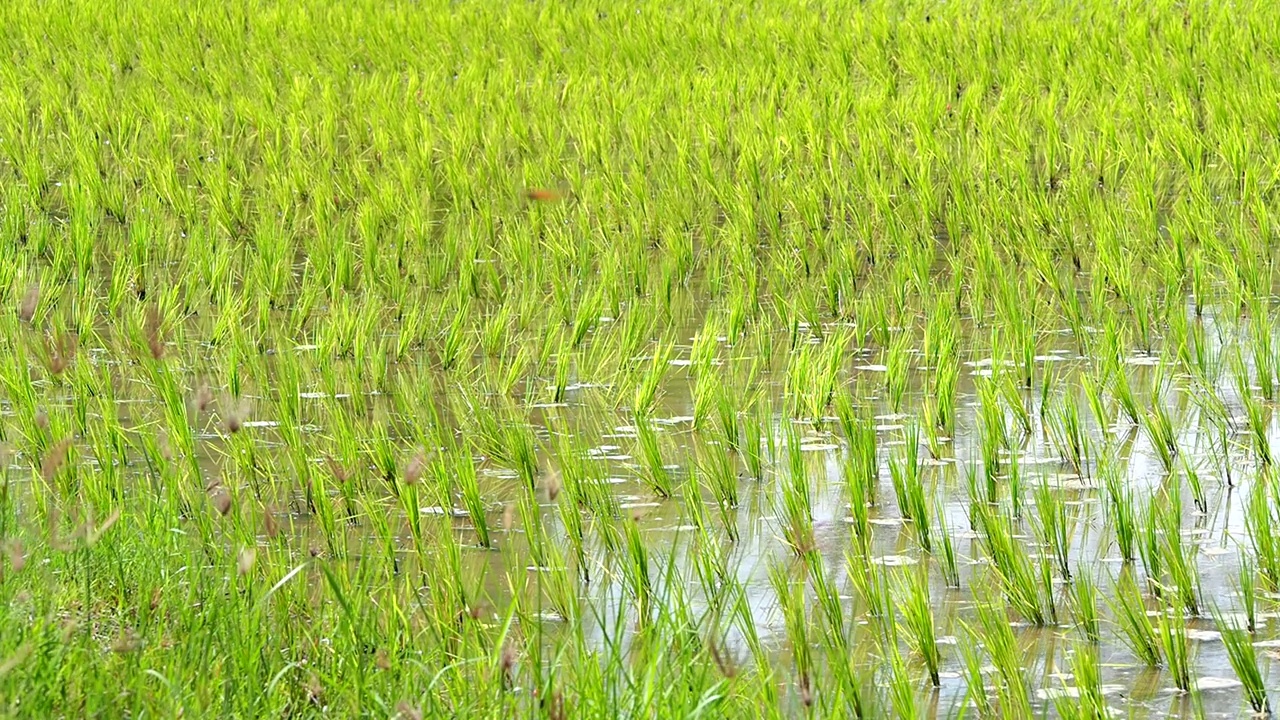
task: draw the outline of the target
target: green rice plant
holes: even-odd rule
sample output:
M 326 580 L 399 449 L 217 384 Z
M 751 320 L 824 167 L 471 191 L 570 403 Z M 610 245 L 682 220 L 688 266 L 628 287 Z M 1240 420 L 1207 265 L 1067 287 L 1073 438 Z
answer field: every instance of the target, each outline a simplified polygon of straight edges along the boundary
M 865 504 L 875 506 L 877 502 L 879 479 L 879 459 L 876 432 L 873 420 L 855 409 L 851 397 L 846 393 L 837 396 L 836 409 L 840 424 L 848 445 L 845 468 L 846 481 L 851 489 L 851 494 L 865 499 Z
M 930 530 L 929 504 L 926 499 L 922 468 L 919 456 L 918 429 L 910 425 L 905 432 L 906 437 L 903 455 L 890 461 L 891 476 L 899 510 L 903 519 L 910 524 L 923 551 L 932 553 L 932 541 Z
M 634 389 L 634 397 L 632 405 L 632 412 L 638 417 L 646 417 L 652 410 L 675 350 L 674 343 L 660 341 L 654 350 L 649 362 L 647 369 Z
M 877 569 L 866 552 L 856 547 L 846 551 L 847 574 L 858 595 L 862 600 L 869 614 L 875 618 L 891 618 L 892 603 L 885 574 L 883 568 Z
M 1246 426 L 1255 454 L 1260 465 L 1264 468 L 1269 468 L 1272 464 L 1272 457 L 1269 437 L 1267 433 L 1270 422 L 1270 412 L 1263 404 L 1258 402 L 1253 396 L 1248 385 L 1247 372 L 1242 366 L 1235 374 L 1237 379 L 1239 398 L 1245 414 Z
M 894 638 L 888 645 L 886 651 L 889 666 L 888 691 L 895 717 L 914 720 L 922 716 L 916 700 L 916 689 L 911 677 Z
M 639 455 L 643 463 L 642 467 L 645 480 L 657 495 L 664 498 L 671 497 L 673 492 L 673 482 L 659 448 L 657 435 L 649 421 L 642 419 L 637 419 L 636 428 L 639 445 Z
M 999 677 L 995 693 L 1001 717 L 1032 717 L 1027 681 L 1023 671 L 1023 661 L 1012 628 L 998 603 L 980 601 L 976 605 L 976 628 L 966 623 L 961 624 L 970 638 L 980 638 Z
M 901 412 L 902 403 L 909 385 L 910 353 L 913 337 L 909 329 L 904 328 L 899 330 L 892 338 L 884 353 L 885 379 L 885 391 L 894 413 Z
M 962 624 L 963 633 L 957 644 L 961 658 L 960 673 L 964 680 L 966 688 L 966 697 L 976 708 L 978 717 L 984 719 L 999 717 L 989 695 L 983 678 L 984 664 L 979 646 L 981 642 L 981 634 L 967 625 Z
M 940 686 L 939 666 L 940 658 L 928 585 L 928 578 L 922 566 L 919 572 L 908 572 L 894 576 L 896 603 L 901 612 L 901 619 L 899 623 L 913 651 L 922 658 L 934 688 Z
M 945 515 L 945 509 L 939 500 L 935 507 L 934 515 L 938 520 L 937 535 L 941 545 L 940 560 L 939 564 L 946 587 L 955 588 L 960 588 L 960 579 L 959 566 L 954 543 Z M 855 521 L 854 526 L 858 527 L 859 523 Z
M 1172 423 L 1164 407 L 1157 399 L 1144 417 L 1144 426 L 1151 440 L 1152 445 L 1160 459 L 1162 467 L 1166 473 L 1171 473 L 1174 468 L 1174 463 L 1179 457 L 1177 442 Z
M 1130 384 L 1128 374 L 1120 360 L 1115 360 L 1109 374 L 1112 381 L 1110 391 L 1125 416 L 1131 424 L 1137 426 L 1142 425 L 1143 415 L 1140 411 L 1137 401 Z
M 1213 614 L 1231 665 L 1244 688 L 1244 694 L 1253 712 L 1261 716 L 1270 716 L 1272 712 L 1264 678 L 1257 656 L 1251 633 L 1232 625 L 1223 618 L 1219 611 L 1215 607 Z
M 1276 489 L 1277 483 L 1270 470 L 1265 470 L 1257 475 L 1257 480 L 1249 496 L 1245 510 L 1246 528 L 1257 569 L 1263 580 L 1264 587 L 1273 592 L 1280 591 L 1280 534 L 1275 530 L 1280 524 L 1277 520 L 1277 513 L 1273 511 L 1273 497 L 1277 497 Z
M 1034 491 L 1034 495 L 1038 522 L 1035 526 L 1041 543 L 1049 548 L 1057 564 L 1060 575 L 1065 583 L 1070 583 L 1072 578 L 1070 566 L 1070 546 L 1072 530 L 1066 511 L 1066 505 L 1061 495 L 1049 486 L 1046 478 L 1042 478 Z
M 1051 440 L 1058 451 L 1071 466 L 1074 471 L 1083 476 L 1087 476 L 1089 472 L 1088 466 L 1090 447 L 1089 439 L 1082 425 L 1078 407 L 1072 397 L 1064 395 L 1055 403 L 1049 406 L 1049 432 Z
M 1201 590 L 1198 566 L 1195 559 L 1199 551 L 1195 543 L 1188 543 L 1184 540 L 1181 529 L 1182 520 L 1181 497 L 1178 485 L 1174 483 L 1169 491 L 1162 493 L 1161 509 L 1155 521 L 1159 524 L 1161 565 L 1164 569 L 1168 582 L 1168 589 L 1172 590 L 1176 600 L 1184 611 L 1194 615 L 1199 615 Z
M 722 445 L 711 443 L 698 446 L 696 461 L 697 474 L 715 499 L 727 533 L 731 540 L 736 540 L 738 536 L 735 518 L 735 512 L 739 504 L 738 478 L 734 472 L 727 452 Z
M 1096 645 L 1100 640 L 1100 622 L 1097 602 L 1098 596 L 1097 589 L 1090 571 L 1082 568 L 1076 574 L 1070 586 L 1071 611 L 1074 621 L 1088 642 Z
M 1010 607 L 1027 621 L 1040 627 L 1049 623 L 1051 599 L 1041 596 L 1044 589 L 1042 581 L 1023 543 L 1015 537 L 1012 520 L 991 506 L 978 505 L 976 515 L 983 548 L 991 559 L 1002 592 Z
M 1193 501 L 1198 512 L 1202 514 L 1207 514 L 1209 510 L 1208 499 L 1203 481 L 1197 468 L 1192 465 L 1184 456 L 1182 461 L 1183 473 L 1187 481 L 1188 486 L 1191 491 Z
M 1240 562 L 1239 577 L 1236 588 L 1241 600 L 1246 621 L 1245 628 L 1250 634 L 1255 633 L 1257 628 L 1257 596 L 1256 579 L 1257 571 L 1253 560 L 1246 555 L 1242 555 Z
M 1277 379 L 1276 358 L 1274 346 L 1274 332 L 1271 322 L 1271 314 L 1265 300 L 1255 298 L 1250 307 L 1251 327 L 1251 342 L 1249 346 L 1251 350 L 1255 376 L 1264 398 L 1270 402 L 1276 398 Z
M 1184 692 L 1193 690 L 1191 668 L 1194 662 L 1186 634 L 1185 622 L 1176 608 L 1173 613 L 1168 610 L 1158 613 L 1157 631 L 1165 660 L 1166 667 L 1172 676 L 1175 687 Z
M 788 459 L 788 473 L 780 479 L 781 485 L 781 518 L 783 522 L 783 539 L 797 556 L 802 556 L 815 550 L 813 530 L 812 498 L 809 483 L 809 476 L 799 436 L 793 424 L 787 424 L 786 429 L 786 440 Z
M 471 519 L 480 546 L 486 548 L 492 547 L 492 539 L 487 517 L 487 509 L 479 485 L 475 464 L 469 450 L 464 449 L 456 456 L 453 478 L 461 495 L 463 505 Z
M 1102 461 L 1100 465 L 1100 473 L 1107 496 L 1106 505 L 1108 519 L 1114 533 L 1116 542 L 1122 558 L 1126 563 L 1132 562 L 1136 556 L 1135 550 L 1137 546 L 1138 525 L 1132 489 L 1121 477 L 1114 461 Z
M 768 402 L 756 396 L 748 404 L 748 410 L 740 420 L 742 429 L 741 456 L 749 476 L 761 481 L 764 476 L 764 439 L 767 433 L 771 433 L 772 413 Z
M 1131 572 L 1127 571 L 1121 573 L 1115 585 L 1115 597 L 1107 601 L 1122 632 L 1121 639 L 1139 661 L 1150 667 L 1160 666 L 1161 660 L 1161 644 L 1147 611 L 1140 592 Z
M 1085 643 L 1077 642 L 1072 646 L 1071 661 L 1071 668 L 1075 692 L 1071 695 L 1065 694 L 1055 697 L 1054 706 L 1060 716 L 1074 720 L 1104 720 L 1112 716 L 1112 711 L 1107 704 L 1101 680 L 1101 664 L 1096 643 Z
M 869 712 L 868 702 L 851 651 L 851 643 L 848 624 L 844 615 L 843 602 L 823 566 L 821 553 L 808 553 L 804 557 L 815 598 L 815 603 L 823 619 L 823 641 L 828 653 L 828 663 L 845 698 L 845 706 L 849 716 L 857 718 L 867 717 Z
M 815 663 L 810 642 L 809 623 L 805 611 L 802 585 L 792 583 L 785 568 L 780 563 L 773 563 L 769 569 L 769 578 L 778 602 L 778 608 L 782 614 L 795 667 L 802 705 L 810 707 L 814 702 Z

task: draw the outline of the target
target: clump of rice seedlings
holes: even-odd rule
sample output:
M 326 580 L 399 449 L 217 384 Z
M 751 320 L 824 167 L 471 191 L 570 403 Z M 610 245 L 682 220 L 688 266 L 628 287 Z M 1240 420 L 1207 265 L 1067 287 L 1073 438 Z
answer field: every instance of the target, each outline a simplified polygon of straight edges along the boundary
M 1277 482 L 1269 470 L 1260 473 L 1248 499 L 1245 511 L 1246 528 L 1257 569 L 1263 580 L 1266 587 L 1273 592 L 1280 591 L 1280 533 L 1276 529 L 1280 524 L 1280 520 L 1272 509 L 1273 503 L 1271 499 L 1276 493 Z
M 1264 299 L 1255 298 L 1251 304 L 1250 313 L 1252 321 L 1251 342 L 1249 346 L 1252 352 L 1255 377 L 1264 398 L 1270 401 L 1275 400 L 1277 384 L 1276 357 L 1274 350 L 1274 338 L 1270 311 Z
M 793 424 L 786 424 L 786 439 L 788 463 L 788 473 L 780 478 L 782 495 L 782 516 L 784 520 L 783 535 L 787 543 L 797 555 L 802 555 L 815 549 L 813 544 L 812 509 L 812 498 L 809 482 L 809 475 L 799 435 Z
M 1177 442 L 1172 423 L 1167 412 L 1157 398 L 1144 417 L 1144 426 L 1151 440 L 1152 445 L 1160 459 L 1162 467 L 1167 474 L 1173 471 L 1175 462 L 1179 458 Z
M 792 583 L 784 566 L 779 563 L 772 563 L 769 569 L 769 578 L 778 602 L 779 609 L 783 616 L 784 623 L 796 670 L 801 702 L 806 708 L 813 705 L 815 688 L 813 688 L 815 664 L 809 634 L 809 622 L 806 616 L 802 585 Z
M 1100 622 L 1097 601 L 1098 595 L 1091 571 L 1082 568 L 1076 574 L 1070 586 L 1071 612 L 1076 625 L 1084 635 L 1088 642 L 1096 644 L 1100 639 Z
M 1036 526 L 1040 542 L 1050 549 L 1057 564 L 1059 572 L 1064 582 L 1070 583 L 1072 578 L 1070 567 L 1070 543 L 1072 531 L 1066 511 L 1066 505 L 1060 493 L 1049 487 L 1047 478 L 1042 478 L 1034 492 L 1034 496 L 1038 519 Z
M 856 591 L 872 617 L 879 618 L 891 617 L 892 603 L 883 567 L 873 564 L 869 554 L 861 548 L 854 547 L 846 552 L 846 561 L 848 576 Z
M 1171 486 L 1170 491 L 1162 493 L 1161 509 L 1154 520 L 1159 526 L 1161 565 L 1165 571 L 1169 587 L 1184 610 L 1198 616 L 1200 607 L 1200 582 L 1198 566 L 1195 561 L 1197 549 L 1194 543 L 1189 545 L 1184 541 L 1181 529 L 1182 511 L 1179 487 L 1176 483 Z
M 1049 405 L 1049 435 L 1059 453 L 1067 461 L 1074 471 L 1083 476 L 1088 476 L 1089 444 L 1088 436 L 1083 427 L 1078 407 L 1074 399 L 1069 395 L 1063 395 L 1058 401 Z
M 654 350 L 646 370 L 634 390 L 632 410 L 637 417 L 646 417 L 652 411 L 662 384 L 675 351 L 674 343 L 660 341 Z
M 475 464 L 469 450 L 464 449 L 455 456 L 453 477 L 461 496 L 463 505 L 472 521 L 479 545 L 485 548 L 492 548 L 492 540 L 487 517 L 487 509 L 481 493 Z
M 940 686 L 939 669 L 940 655 L 936 637 L 935 626 L 925 566 L 921 564 L 919 572 L 908 571 L 900 575 L 895 575 L 896 604 L 901 613 L 900 625 L 913 651 L 919 655 L 924 662 L 931 681 L 935 688 Z
M 639 445 L 639 455 L 643 463 L 642 467 L 645 480 L 657 495 L 664 498 L 672 496 L 673 486 L 671 475 L 667 468 L 658 444 L 657 434 L 651 424 L 646 419 L 638 419 L 636 423 L 637 437 Z
M 845 469 L 846 480 L 851 490 L 851 494 L 864 498 L 866 505 L 876 506 L 879 480 L 879 459 L 876 432 L 873 420 L 854 408 L 852 399 L 846 392 L 838 396 L 836 405 L 837 415 L 848 445 Z
M 717 443 L 698 445 L 696 463 L 698 475 L 716 500 L 726 531 L 731 539 L 737 539 L 736 523 L 733 512 L 739 505 L 738 478 L 734 472 L 729 455 L 723 446 Z
M 1140 410 L 1137 401 L 1130 384 L 1128 375 L 1121 360 L 1116 358 L 1113 362 L 1109 375 L 1112 380 L 1110 390 L 1113 397 L 1131 424 L 1137 426 L 1142 424 L 1143 415 Z
M 1190 463 L 1184 456 L 1182 464 L 1183 472 L 1191 492 L 1193 501 L 1198 512 L 1204 514 L 1208 514 L 1208 500 L 1202 478 L 1197 468 Z
M 916 688 L 907 668 L 894 635 L 887 643 L 886 653 L 889 666 L 888 689 L 891 705 L 894 711 L 894 716 L 908 720 L 915 720 L 922 717 L 916 700 Z
M 824 568 L 821 553 L 812 552 L 804 556 L 815 598 L 815 603 L 822 617 L 823 640 L 828 652 L 828 663 L 840 686 L 849 715 L 856 718 L 866 717 L 868 710 L 861 681 L 854 665 L 855 660 L 852 656 L 850 635 L 843 609 L 843 602 Z
M 945 510 L 940 499 L 935 510 L 935 515 L 938 520 L 938 530 L 937 535 L 940 541 L 941 549 L 939 564 L 946 587 L 960 588 L 959 566 L 953 539 L 949 529 L 945 515 Z
M 976 628 L 962 621 L 962 626 L 975 643 L 979 637 L 998 676 L 995 692 L 1000 717 L 1032 717 L 1027 681 L 1023 672 L 1023 661 L 1012 627 L 1005 616 L 999 603 L 979 601 L 976 605 L 977 624 Z
M 1185 623 L 1180 612 L 1176 608 L 1172 611 L 1166 610 L 1158 613 L 1157 632 L 1165 661 L 1166 668 L 1172 676 L 1175 688 L 1186 693 L 1192 690 L 1191 668 L 1194 660 L 1190 657 L 1190 647 L 1186 633 Z
M 1231 665 L 1244 688 L 1244 695 L 1254 713 L 1269 717 L 1272 712 L 1270 701 L 1251 633 L 1232 625 L 1224 619 L 1218 610 L 1214 609 L 1213 614 Z
M 966 687 L 966 697 L 977 708 L 977 716 L 984 720 L 997 717 L 996 709 L 988 692 L 983 678 L 984 660 L 979 647 L 981 635 L 962 623 L 962 636 L 957 644 L 961 660 L 960 671 Z
M 979 378 L 975 383 L 979 400 L 978 413 L 978 431 L 982 463 L 988 489 L 988 502 L 996 502 L 996 479 L 1001 472 L 1002 466 L 1000 451 L 1009 445 L 1008 431 L 1005 421 L 1005 416 L 998 397 L 998 386 L 994 380 L 987 378 Z
M 1127 563 L 1132 562 L 1136 557 L 1138 526 L 1132 489 L 1121 477 L 1116 463 L 1112 460 L 1100 462 L 1100 473 L 1106 493 L 1106 509 L 1107 517 L 1112 528 L 1121 557 Z
M 1237 594 L 1240 596 L 1246 621 L 1245 629 L 1251 634 L 1257 631 L 1257 607 L 1256 568 L 1252 559 L 1247 555 L 1241 556 L 1237 587 Z
M 1122 632 L 1121 639 L 1139 661 L 1151 667 L 1159 666 L 1161 661 L 1161 642 L 1148 614 L 1139 589 L 1130 571 L 1122 572 L 1115 585 L 1115 598 L 1107 600 Z
M 885 379 L 885 390 L 891 406 L 895 413 L 900 412 L 909 383 L 910 357 L 912 334 L 907 328 L 902 328 L 894 335 L 884 353 Z
M 1002 592 L 1010 607 L 1027 621 L 1038 626 L 1047 625 L 1051 619 L 1051 598 L 1042 597 L 1045 587 L 1035 566 L 1022 541 L 1015 537 L 1012 521 L 991 506 L 979 505 L 976 514 L 983 547 L 992 561 Z
M 1054 706 L 1060 716 L 1072 720 L 1105 720 L 1111 717 L 1112 713 L 1106 702 L 1101 680 L 1101 665 L 1098 648 L 1095 643 L 1076 642 L 1072 647 L 1071 660 L 1071 668 L 1075 692 L 1070 695 L 1064 693 L 1054 698 Z
M 903 519 L 909 523 L 922 549 L 930 554 L 933 548 L 930 530 L 929 505 L 926 499 L 923 476 L 923 469 L 919 456 L 919 446 L 918 429 L 913 425 L 908 427 L 904 433 L 906 437 L 903 454 L 890 461 L 891 476 L 899 510 Z
M 741 456 L 749 476 L 762 481 L 764 474 L 764 436 L 771 431 L 772 414 L 767 401 L 755 396 L 748 404 L 748 410 L 740 422 L 742 429 Z
M 1247 370 L 1240 366 L 1235 373 L 1237 384 L 1237 390 L 1246 420 L 1246 426 L 1255 454 L 1260 465 L 1264 468 L 1270 468 L 1273 460 L 1268 432 L 1270 421 L 1270 412 L 1265 406 L 1254 398 L 1248 383 Z

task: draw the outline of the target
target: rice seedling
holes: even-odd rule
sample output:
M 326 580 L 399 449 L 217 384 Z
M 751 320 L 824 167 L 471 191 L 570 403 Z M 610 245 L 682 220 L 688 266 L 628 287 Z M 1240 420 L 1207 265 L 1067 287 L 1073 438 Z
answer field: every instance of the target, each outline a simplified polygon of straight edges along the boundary
M 995 667 L 998 678 L 995 689 L 996 702 L 1000 716 L 1030 717 L 1032 713 L 1029 693 L 1016 638 L 998 603 L 979 602 L 976 607 L 976 627 L 966 623 L 962 625 L 968 635 L 974 638 L 981 638 L 991 664 Z M 971 696 L 979 691 L 971 687 Z
M 902 617 L 899 622 L 913 651 L 924 661 L 930 680 L 935 688 L 940 685 L 939 671 L 940 657 L 936 636 L 933 612 L 930 601 L 927 575 L 922 571 L 895 575 L 896 604 L 900 609 Z
M 1073 645 L 1070 663 L 1075 693 L 1059 695 L 1054 701 L 1055 708 L 1062 717 L 1077 720 L 1103 720 L 1112 716 L 1112 711 L 1107 704 L 1101 681 L 1101 665 L 1096 644 L 1078 642 Z
M 1254 713 L 1268 717 L 1272 712 L 1265 682 L 1250 632 L 1232 625 L 1224 619 L 1220 612 L 1215 608 L 1214 613 L 1215 622 L 1227 651 L 1228 660 L 1244 688 L 1245 697 Z
M 1126 571 L 1121 573 L 1115 585 L 1115 598 L 1107 600 L 1122 632 L 1121 638 L 1136 658 L 1152 668 L 1161 664 L 1161 643 L 1148 614 L 1139 590 L 1131 572 Z
M 906 438 L 903 456 L 891 460 L 890 464 L 891 476 L 899 510 L 903 519 L 910 523 L 922 550 L 930 554 L 933 548 L 931 535 L 930 520 L 919 453 L 918 430 L 912 425 L 905 433 Z
M 1171 675 L 1176 688 L 1184 692 L 1191 692 L 1192 686 L 1191 666 L 1194 660 L 1190 657 L 1191 649 L 1187 638 L 1185 624 L 1180 612 L 1165 611 L 1158 614 L 1157 631 L 1167 669 Z

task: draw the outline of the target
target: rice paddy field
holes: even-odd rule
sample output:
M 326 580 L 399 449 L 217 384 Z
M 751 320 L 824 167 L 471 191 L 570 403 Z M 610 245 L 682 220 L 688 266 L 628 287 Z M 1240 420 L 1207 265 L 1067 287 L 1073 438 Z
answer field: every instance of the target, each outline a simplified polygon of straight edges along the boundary
M 0 717 L 735 718 L 1240 718 L 1269 716 L 1280 695 L 1280 340 L 1276 315 L 1280 234 L 1280 15 L 1270 3 L 1152 0 L 613 2 L 11 0 L 0 5 Z

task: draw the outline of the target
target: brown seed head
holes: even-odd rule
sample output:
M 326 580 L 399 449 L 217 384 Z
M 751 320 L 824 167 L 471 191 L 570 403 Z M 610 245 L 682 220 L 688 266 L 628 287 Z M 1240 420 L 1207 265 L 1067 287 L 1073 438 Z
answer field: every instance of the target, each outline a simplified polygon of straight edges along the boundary
M 396 708 L 397 713 L 400 720 L 423 720 L 423 712 L 406 701 L 401 701 Z
M 59 375 L 69 368 L 76 354 L 78 342 L 74 335 L 61 334 L 56 341 L 50 341 L 49 348 L 49 370 L 54 375 Z
M 223 489 L 218 488 L 211 497 L 211 501 L 214 507 L 221 516 L 227 516 L 231 509 L 233 501 L 231 495 Z
M 18 573 L 25 567 L 26 559 L 25 549 L 19 540 L 15 539 L 6 544 L 5 551 L 9 564 L 10 568 L 13 573 Z
M 68 439 L 61 441 L 52 447 L 46 454 L 41 465 L 41 476 L 46 482 L 50 482 L 59 470 L 65 463 L 67 459 L 71 441 Z
M 245 547 L 240 550 L 237 557 L 237 570 L 240 576 L 246 575 L 252 570 L 256 561 L 256 548 L 250 547 Z
M 194 403 L 197 412 L 202 413 L 206 412 L 214 400 L 213 393 L 207 383 L 201 383 L 195 394 Z
M 265 507 L 263 513 L 263 519 L 264 531 L 269 539 L 274 539 L 279 533 L 279 523 L 276 518 L 274 512 L 270 507 Z
M 406 466 L 403 477 L 404 481 L 407 485 L 413 485 L 420 481 L 425 470 L 427 462 L 424 450 L 420 447 L 410 459 Z
M 30 324 L 34 317 L 39 304 L 40 288 L 38 283 L 34 283 L 29 286 L 22 299 L 19 306 L 18 313 L 19 317 L 22 322 Z
M 148 346 L 153 359 L 158 360 L 163 358 L 165 351 L 165 344 L 162 318 L 157 305 L 148 306 L 144 323 L 144 330 Z
M 563 199 L 563 193 L 557 189 L 547 188 L 528 188 L 525 193 L 526 197 L 529 201 L 546 203 L 555 202 Z

